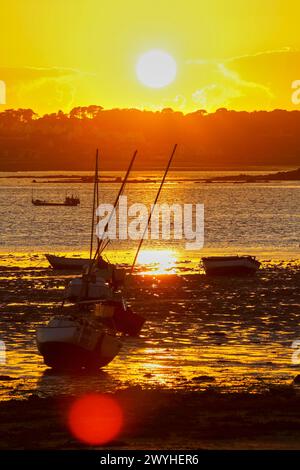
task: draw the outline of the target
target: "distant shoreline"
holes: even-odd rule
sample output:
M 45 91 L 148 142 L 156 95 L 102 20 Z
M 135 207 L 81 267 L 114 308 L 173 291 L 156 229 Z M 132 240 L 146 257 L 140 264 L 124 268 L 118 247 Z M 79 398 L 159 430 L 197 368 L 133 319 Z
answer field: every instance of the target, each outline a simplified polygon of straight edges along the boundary
M 289 171 L 298 168 L 298 165 L 276 165 L 272 166 L 268 165 L 248 165 L 244 166 L 231 165 L 227 166 L 194 166 L 182 167 L 178 166 L 170 169 L 170 173 L 213 172 L 270 172 Z M 14 178 L 17 174 L 20 178 L 37 177 L 41 173 L 49 173 L 51 177 L 62 177 L 71 176 L 78 177 L 82 176 L 93 175 L 95 171 L 80 169 L 82 170 L 68 169 L 38 169 L 16 170 L 12 170 L 0 169 L 0 178 Z M 116 174 L 123 173 L 127 168 L 109 168 L 107 169 L 100 169 L 102 174 L 111 174 L 110 176 L 104 175 L 107 177 L 115 177 Z M 144 174 L 163 171 L 161 167 L 156 166 L 156 167 L 137 169 L 133 170 L 133 173 L 144 173 Z M 6 176 L 7 173 L 10 176 Z
M 211 183 L 216 182 L 228 182 L 251 183 L 264 182 L 262 183 L 273 181 L 300 181 L 300 168 L 292 170 L 288 171 L 280 171 L 272 174 L 256 175 L 245 174 L 226 176 L 221 176 L 214 178 L 212 178 L 205 181 Z
M 261 182 L 264 183 L 274 181 L 300 181 L 300 168 L 296 169 L 282 171 L 270 170 L 273 173 L 265 173 L 264 170 L 256 170 L 259 174 L 254 175 L 244 170 L 244 173 L 201 178 L 191 177 L 189 178 L 185 177 L 179 178 L 169 177 L 167 182 L 176 183 L 182 182 L 205 183 L 257 183 Z M 0 175 L 0 179 L 32 179 L 32 183 L 59 183 L 68 184 L 77 183 L 81 184 L 86 183 L 93 183 L 94 179 L 94 175 L 80 174 L 46 174 L 40 175 L 30 174 L 26 175 L 17 173 L 13 175 Z M 128 183 L 135 184 L 155 184 L 159 180 L 153 175 L 149 176 L 145 176 L 146 171 L 138 171 L 142 176 L 128 179 Z M 120 183 L 123 177 L 115 174 L 108 174 L 101 177 L 100 175 L 99 181 L 106 184 L 113 183 Z M 218 172 L 223 170 L 196 170 L 197 173 L 212 171 Z M 180 171 L 176 170 L 174 173 L 191 173 L 191 170 L 186 170 Z M 227 170 L 222 171 L 231 172 L 235 172 L 239 170 Z

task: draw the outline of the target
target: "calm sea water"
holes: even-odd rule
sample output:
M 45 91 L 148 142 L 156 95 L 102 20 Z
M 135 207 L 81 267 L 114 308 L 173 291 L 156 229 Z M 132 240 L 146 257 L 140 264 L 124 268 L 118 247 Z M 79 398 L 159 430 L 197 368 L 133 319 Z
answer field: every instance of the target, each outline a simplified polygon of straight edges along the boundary
M 178 240 L 174 241 L 157 240 L 145 243 L 144 248 L 171 249 L 177 250 L 183 257 L 197 258 L 207 251 L 264 253 L 283 256 L 300 252 L 300 239 L 299 235 L 300 221 L 300 182 L 241 184 L 208 184 L 189 181 L 175 182 L 182 175 L 171 173 L 169 177 L 176 180 L 166 184 L 161 194 L 160 203 L 203 203 L 205 210 L 205 241 L 203 250 L 195 252 L 184 252 L 184 243 Z M 5 252 L 26 252 L 35 253 L 41 251 L 78 252 L 88 250 L 90 235 L 92 184 L 63 184 L 32 182 L 32 178 L 16 179 L 0 179 L 0 251 Z M 149 207 L 153 201 L 159 184 L 128 184 L 126 191 L 129 204 L 133 202 L 145 203 Z M 79 194 L 81 201 L 80 207 L 36 207 L 31 204 L 31 196 L 52 200 L 63 200 L 68 190 Z M 132 255 L 137 243 L 130 240 L 111 244 L 109 248 L 112 253 L 113 259 L 122 262 L 126 254 Z M 113 202 L 120 184 L 101 184 L 100 202 Z M 211 176 L 216 173 L 188 172 L 183 177 L 197 179 Z M 146 177 L 162 177 L 159 173 L 146 173 Z
M 290 384 L 300 367 L 292 363 L 292 342 L 300 337 L 299 314 L 300 301 L 299 288 L 299 273 L 300 183 L 224 184 L 208 184 L 190 181 L 173 181 L 165 185 L 160 201 L 171 203 L 205 203 L 205 245 L 203 250 L 185 252 L 182 241 L 146 241 L 140 262 L 144 265 L 141 271 L 152 275 L 136 276 L 126 295 L 135 310 L 146 316 L 147 320 L 140 338 L 125 338 L 120 355 L 103 371 L 90 375 L 56 375 L 47 370 L 35 346 L 35 328 L 50 318 L 70 276 L 48 269 L 43 253 L 49 252 L 81 254 L 87 252 L 89 244 L 92 184 L 32 183 L 32 179 L 0 179 L 0 338 L 6 344 L 6 363 L 0 365 L 2 377 L 0 399 L 23 398 L 32 393 L 43 395 L 62 393 L 81 393 L 88 390 L 113 390 L 117 387 L 136 385 L 177 389 L 201 389 L 212 386 L 225 390 L 243 390 L 258 391 L 272 384 Z M 250 279 L 208 279 L 199 268 L 199 260 L 203 253 L 254 253 L 264 263 L 258 275 Z M 62 200 L 69 188 L 80 195 L 81 207 L 67 208 L 35 207 L 31 205 L 32 189 L 35 196 L 53 200 Z M 126 191 L 130 202 L 153 203 L 158 183 L 129 184 Z M 110 245 L 107 255 L 113 261 L 130 264 L 138 242 L 124 241 Z M 113 202 L 119 184 L 102 184 L 100 197 L 102 201 Z M 191 175 L 197 180 L 202 174 L 195 174 Z M 158 177 L 158 173 L 145 175 Z

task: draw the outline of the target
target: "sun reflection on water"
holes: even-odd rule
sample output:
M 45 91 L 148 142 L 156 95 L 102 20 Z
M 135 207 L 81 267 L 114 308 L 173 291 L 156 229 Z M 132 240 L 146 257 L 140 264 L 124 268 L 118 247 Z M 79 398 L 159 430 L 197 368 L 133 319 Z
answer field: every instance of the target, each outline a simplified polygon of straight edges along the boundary
M 147 269 L 142 271 L 141 274 L 172 274 L 176 273 L 176 264 L 178 260 L 178 253 L 173 250 L 144 250 L 138 255 L 137 263 L 143 267 L 146 267 Z

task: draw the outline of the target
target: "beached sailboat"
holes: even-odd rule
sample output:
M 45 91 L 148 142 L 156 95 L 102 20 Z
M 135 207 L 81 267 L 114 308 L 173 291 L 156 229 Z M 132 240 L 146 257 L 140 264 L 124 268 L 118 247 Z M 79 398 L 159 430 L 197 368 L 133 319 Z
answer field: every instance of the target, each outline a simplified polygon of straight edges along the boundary
M 93 305 L 99 314 L 99 309 L 104 312 L 109 312 L 110 318 L 114 325 L 117 331 L 134 336 L 138 335 L 145 321 L 144 317 L 134 313 L 131 309 L 127 307 L 123 298 L 118 291 L 124 284 L 126 273 L 125 269 L 115 267 L 114 265 L 110 265 L 111 269 L 110 275 L 106 278 L 101 272 L 101 266 L 99 266 L 99 260 L 101 260 L 101 254 L 107 243 L 107 239 L 105 242 L 98 243 L 97 248 L 92 261 L 86 267 L 82 276 L 71 280 L 65 290 L 64 299 L 69 301 Z M 114 206 L 115 211 L 120 197 L 124 189 L 134 161 L 136 156 L 136 151 L 132 159 L 117 197 Z M 106 226 L 104 233 L 108 230 Z
M 97 260 L 106 245 L 99 242 L 94 257 L 83 276 L 74 280 L 65 290 L 65 295 L 59 315 L 52 318 L 48 324 L 37 329 L 37 346 L 47 366 L 60 369 L 100 367 L 106 366 L 117 354 L 120 348 L 120 341 L 115 337 L 117 331 L 133 336 L 138 335 L 145 321 L 142 316 L 134 313 L 126 304 L 121 294 L 117 292 L 118 282 L 110 285 L 97 275 Z M 136 154 L 135 152 L 121 187 L 114 205 L 114 211 L 124 188 Z M 156 203 L 162 188 L 173 157 L 176 150 L 175 146 L 170 158 L 154 203 Z M 71 308 L 78 312 L 71 312 L 66 316 L 62 315 L 66 299 L 76 304 Z M 144 233 L 135 256 L 131 271 L 131 275 L 145 235 Z M 151 211 L 147 226 L 151 219 L 152 211 Z
M 212 256 L 208 257 L 203 257 L 202 262 L 204 269 L 207 275 L 237 275 L 254 274 L 259 268 L 261 264 L 254 256 Z
M 132 322 L 133 312 L 123 308 L 124 316 L 120 325 L 117 319 L 121 309 L 118 303 L 109 305 L 112 307 L 110 319 L 99 313 L 103 311 L 106 302 L 114 300 L 113 286 L 109 286 L 105 280 L 99 276 L 97 260 L 101 254 L 99 242 L 95 255 L 92 261 L 92 237 L 91 240 L 90 264 L 82 277 L 72 280 L 66 289 L 64 299 L 57 315 L 50 320 L 47 325 L 38 327 L 36 334 L 37 347 L 44 360 L 45 364 L 52 368 L 64 370 L 66 369 L 97 368 L 105 366 L 118 354 L 121 344 L 116 336 L 117 330 L 130 334 L 130 330 L 137 334 L 137 327 L 133 328 Z M 115 204 L 116 208 L 121 192 L 124 188 L 129 172 L 128 170 Z M 66 299 L 74 303 L 71 307 L 65 305 Z M 126 328 L 126 316 L 131 320 L 131 324 Z M 132 166 L 136 153 L 135 153 L 129 168 Z M 139 317 L 139 322 L 144 323 L 143 322 Z M 100 302 L 102 306 L 99 311 Z M 67 314 L 63 314 L 66 310 Z
M 106 281 L 101 276 L 97 274 L 93 276 L 88 276 L 84 275 L 81 277 L 76 278 L 71 280 L 65 289 L 64 298 L 66 300 L 77 302 L 81 300 L 92 300 L 97 299 L 99 300 L 112 299 L 113 295 L 113 291 Z
M 94 303 L 94 313 L 96 317 L 100 317 L 105 325 L 111 327 L 115 327 L 117 331 L 130 336 L 138 336 L 145 322 L 145 318 L 141 315 L 133 312 L 131 308 L 127 306 L 127 305 L 123 297 L 119 297 L 115 296 L 112 300 L 108 300 L 104 302 L 98 302 L 100 301 Z
M 92 218 L 90 249 L 90 257 L 86 266 L 86 269 L 82 276 L 71 280 L 65 291 L 65 299 L 76 301 L 82 300 L 105 299 L 112 297 L 112 289 L 116 289 L 124 281 L 126 273 L 125 270 L 107 262 L 103 259 L 101 255 L 109 240 L 103 241 L 97 240 L 97 248 L 93 257 L 93 244 L 95 216 L 95 209 L 98 203 L 98 151 L 96 157 L 95 179 L 93 205 Z M 135 151 L 115 201 L 113 212 L 116 209 L 119 199 L 123 192 L 129 175 L 137 154 Z M 110 286 L 106 285 L 109 280 Z M 108 231 L 106 227 L 104 232 Z

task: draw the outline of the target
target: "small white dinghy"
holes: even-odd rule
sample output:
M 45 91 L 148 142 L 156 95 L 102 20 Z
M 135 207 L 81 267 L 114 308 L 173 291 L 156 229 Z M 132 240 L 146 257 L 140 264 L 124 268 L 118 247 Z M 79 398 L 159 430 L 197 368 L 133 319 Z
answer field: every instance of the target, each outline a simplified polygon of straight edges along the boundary
M 261 264 L 254 256 L 212 256 L 208 257 L 203 257 L 202 262 L 204 269 L 207 275 L 239 275 L 254 274 L 259 268 Z
M 52 318 L 46 326 L 38 327 L 36 332 L 37 346 L 40 353 L 43 356 L 45 364 L 53 368 L 61 370 L 80 369 L 84 368 L 93 369 L 105 366 L 113 360 L 120 350 L 121 344 L 117 337 L 107 333 L 102 325 L 89 319 L 77 318 L 74 316 L 67 316 L 59 315 Z
M 75 271 L 81 271 L 90 266 L 94 261 L 87 258 L 80 258 L 51 255 L 52 254 L 44 254 L 50 264 L 53 268 L 58 270 Z M 112 279 L 115 274 L 115 272 L 120 270 L 115 265 L 111 264 L 100 258 L 100 261 L 98 261 L 96 266 L 98 270 L 99 276 L 106 280 Z
M 63 270 L 78 270 L 78 271 L 82 270 L 85 266 L 90 264 L 90 259 L 86 258 L 78 258 L 52 255 L 50 254 L 45 254 L 45 256 L 50 264 L 54 269 Z

